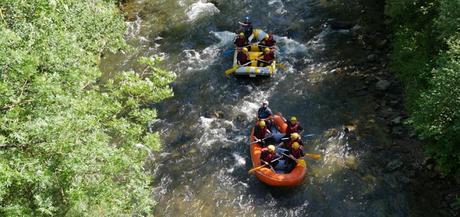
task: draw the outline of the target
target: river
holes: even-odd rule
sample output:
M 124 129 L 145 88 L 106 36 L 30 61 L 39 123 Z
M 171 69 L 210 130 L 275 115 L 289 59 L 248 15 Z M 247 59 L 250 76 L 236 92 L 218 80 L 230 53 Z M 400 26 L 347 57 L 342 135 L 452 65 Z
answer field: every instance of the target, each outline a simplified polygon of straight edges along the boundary
M 214 1 L 181 0 L 177 1 L 155 0 L 128 0 L 123 9 L 127 12 L 128 31 L 125 38 L 134 49 L 123 53 L 105 55 L 100 66 L 104 72 L 138 69 L 137 59 L 141 56 L 156 56 L 163 59 L 163 67 L 176 73 L 178 78 L 173 84 L 175 96 L 157 105 L 159 118 L 152 123 L 152 129 L 159 132 L 163 141 L 163 151 L 146 163 L 155 177 L 152 192 L 157 203 L 154 216 L 350 216 L 416 216 L 421 213 L 437 215 L 434 203 L 426 202 L 420 205 L 415 191 L 410 186 L 415 174 L 405 175 L 411 172 L 406 165 L 411 157 L 419 158 L 418 154 L 407 153 L 403 157 L 397 150 L 387 148 L 399 142 L 378 115 L 376 109 L 380 106 L 382 95 L 371 93 L 378 78 L 369 75 L 383 66 L 373 55 L 386 55 L 367 48 L 364 41 L 355 34 L 358 28 L 331 28 L 328 19 L 337 17 L 355 22 L 360 15 L 383 9 L 380 4 L 359 5 L 356 1 L 347 1 L 350 5 L 332 6 L 325 0 L 281 0 L 259 1 L 238 0 Z M 306 131 L 304 138 L 307 152 L 322 154 L 322 160 L 308 160 L 308 174 L 303 184 L 297 187 L 277 189 L 263 184 L 246 172 L 253 166 L 249 157 L 248 138 L 256 111 L 262 100 L 269 100 L 271 109 L 287 116 L 296 115 Z M 239 79 L 224 76 L 224 71 L 231 66 L 231 58 L 223 55 L 223 51 L 231 48 L 237 24 L 246 15 L 250 16 L 255 26 L 274 33 L 278 44 L 278 60 L 286 66 L 270 79 Z M 368 28 L 378 28 L 383 21 L 376 14 L 374 20 L 377 24 Z M 346 126 L 350 133 L 343 131 Z

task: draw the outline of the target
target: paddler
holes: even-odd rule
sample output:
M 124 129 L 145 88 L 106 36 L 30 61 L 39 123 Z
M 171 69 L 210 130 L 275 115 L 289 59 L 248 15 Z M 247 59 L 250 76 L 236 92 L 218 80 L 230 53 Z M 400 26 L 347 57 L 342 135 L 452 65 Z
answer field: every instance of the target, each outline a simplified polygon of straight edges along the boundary
M 300 135 L 297 133 L 292 133 L 290 136 L 289 140 L 284 142 L 279 145 L 283 146 L 281 147 L 287 150 L 291 150 L 292 146 L 295 142 L 299 143 L 299 145 L 303 146 L 303 144 L 300 138 Z
M 248 51 L 249 50 L 245 47 L 244 46 L 241 50 L 241 51 L 238 52 L 237 56 L 238 64 L 240 65 L 244 65 L 250 62 Z
M 279 156 L 276 152 L 276 147 L 273 145 L 269 145 L 268 147 L 262 148 L 261 152 L 260 159 L 262 163 L 268 165 L 273 169 L 279 162 Z
M 261 140 L 257 143 L 263 147 L 265 146 L 266 142 L 265 140 L 271 135 L 271 131 L 267 128 L 266 123 L 264 120 L 260 120 L 254 129 L 254 136 L 256 140 Z
M 271 65 L 273 61 L 275 58 L 274 53 L 270 50 L 271 49 L 267 47 L 263 49 L 263 53 L 261 57 L 259 57 L 258 62 L 258 66 L 263 67 Z
M 293 133 L 297 133 L 300 134 L 303 130 L 303 128 L 301 127 L 299 122 L 295 116 L 292 116 L 289 122 L 287 122 L 286 137 L 291 137 L 289 136 Z
M 266 34 L 264 37 L 260 43 L 259 41 L 259 47 L 261 47 L 260 51 L 261 50 L 263 49 L 261 48 L 273 48 L 276 44 L 276 42 L 273 37 L 273 35 L 270 31 L 270 33 Z
M 245 47 L 249 45 L 249 44 L 243 32 L 240 32 L 236 38 L 234 39 L 234 43 L 237 48 Z
M 294 142 L 290 150 L 289 155 L 290 158 L 287 158 L 287 163 L 288 167 L 287 171 L 291 171 L 296 166 L 297 162 L 292 159 L 299 159 L 303 157 L 304 155 L 304 154 L 301 148 L 300 149 L 300 145 L 298 142 Z

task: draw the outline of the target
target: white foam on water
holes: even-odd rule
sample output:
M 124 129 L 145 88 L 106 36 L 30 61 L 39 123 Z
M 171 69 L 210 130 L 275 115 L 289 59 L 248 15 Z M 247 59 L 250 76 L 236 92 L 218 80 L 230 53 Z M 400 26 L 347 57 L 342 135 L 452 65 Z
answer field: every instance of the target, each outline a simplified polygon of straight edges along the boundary
M 133 21 L 129 22 L 125 22 L 126 24 L 126 29 L 125 36 L 127 40 L 136 38 L 140 33 L 141 28 L 142 24 L 142 19 L 137 15 L 136 14 L 136 19 Z
M 200 1 L 194 3 L 187 9 L 186 14 L 188 18 L 188 21 L 191 22 L 196 20 L 199 18 L 206 16 L 210 16 L 220 12 L 220 11 L 214 4 L 203 1 L 200 0 Z
M 236 142 L 225 137 L 228 135 L 226 131 L 227 127 L 233 130 L 236 128 L 231 121 L 220 119 L 208 118 L 201 116 L 198 121 L 198 126 L 201 130 L 201 135 L 199 135 L 199 140 L 193 143 L 201 147 L 210 147 L 215 144 L 219 143 L 219 145 L 231 143 L 232 144 Z
M 303 53 L 307 53 L 308 51 L 308 47 L 303 44 L 299 42 L 285 36 L 275 36 L 275 40 L 277 41 L 277 46 L 279 47 L 279 51 L 283 56 L 287 56 L 291 54 Z
M 234 33 L 228 31 L 218 32 L 214 32 L 212 31 L 209 33 L 219 39 L 219 42 L 211 45 L 200 51 L 195 50 L 193 49 L 189 49 L 183 50 L 185 57 L 186 67 L 185 71 L 199 71 L 207 69 L 211 65 L 221 56 L 221 49 L 228 46 L 232 42 L 235 35 Z
M 282 15 L 288 12 L 287 11 L 285 8 L 284 3 L 280 0 L 270 0 L 268 3 L 268 5 L 278 8 L 275 11 L 277 14 Z
M 238 166 L 244 166 L 246 164 L 246 160 L 240 155 L 239 154 L 234 152 L 233 154 L 232 152 L 232 154 L 235 159 L 237 167 Z

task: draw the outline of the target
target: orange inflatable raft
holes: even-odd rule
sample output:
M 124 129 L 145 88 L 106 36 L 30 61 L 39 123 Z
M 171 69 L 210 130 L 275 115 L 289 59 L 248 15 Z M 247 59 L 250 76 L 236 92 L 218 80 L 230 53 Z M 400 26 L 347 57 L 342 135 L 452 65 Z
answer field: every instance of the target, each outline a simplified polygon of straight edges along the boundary
M 277 173 L 273 172 L 269 167 L 265 167 L 256 171 L 255 172 L 256 177 L 261 181 L 269 185 L 274 186 L 294 186 L 298 185 L 302 183 L 306 174 L 306 162 L 302 159 L 298 159 L 298 162 L 294 169 L 289 173 Z M 262 147 L 256 143 L 250 145 L 250 151 L 253 167 L 261 166 L 260 156 Z M 287 125 L 285 122 L 283 117 L 278 115 L 273 115 L 273 122 L 277 127 L 280 133 L 284 134 L 286 131 Z M 254 132 L 254 128 L 252 128 L 251 131 L 250 141 L 251 143 L 255 141 Z

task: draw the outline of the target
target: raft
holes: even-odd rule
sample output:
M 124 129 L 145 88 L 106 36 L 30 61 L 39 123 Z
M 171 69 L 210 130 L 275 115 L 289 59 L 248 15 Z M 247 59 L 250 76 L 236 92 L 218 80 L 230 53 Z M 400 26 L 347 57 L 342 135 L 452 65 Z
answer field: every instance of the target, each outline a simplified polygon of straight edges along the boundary
M 269 77 L 275 74 L 276 70 L 276 60 L 273 61 L 271 65 L 265 67 L 261 67 L 257 66 L 258 60 L 257 62 L 256 58 L 263 54 L 260 50 L 257 44 L 255 44 L 250 46 L 249 57 L 252 63 L 247 66 L 239 66 L 237 61 L 237 57 L 238 51 L 235 49 L 233 60 L 233 67 L 236 68 L 234 75 L 254 77 L 261 76 Z M 253 29 L 253 35 L 251 35 L 250 39 L 254 39 L 258 42 L 262 40 L 267 33 L 259 29 Z
M 302 183 L 306 174 L 307 165 L 304 159 L 298 159 L 298 162 L 294 169 L 289 173 L 276 173 L 272 171 L 269 167 L 265 167 L 256 171 L 255 172 L 256 177 L 262 182 L 271 186 L 282 186 L 287 187 L 292 186 L 296 186 Z M 276 142 L 279 143 L 279 139 L 286 133 L 287 125 L 283 117 L 279 115 L 273 115 L 273 121 L 279 131 L 276 133 L 275 138 Z M 262 147 L 257 144 L 251 144 L 250 149 L 251 158 L 254 168 L 261 165 L 260 157 Z M 250 141 L 251 143 L 255 141 L 254 132 L 254 128 L 251 129 Z M 276 128 L 272 130 L 277 131 Z

